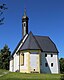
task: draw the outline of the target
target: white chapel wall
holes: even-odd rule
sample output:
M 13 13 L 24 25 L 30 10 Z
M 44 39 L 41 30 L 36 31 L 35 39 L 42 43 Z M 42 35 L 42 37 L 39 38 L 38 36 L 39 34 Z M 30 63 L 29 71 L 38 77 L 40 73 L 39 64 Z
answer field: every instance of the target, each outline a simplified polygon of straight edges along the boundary
M 41 72 L 44 73 L 59 73 L 59 64 L 58 66 L 59 62 L 58 64 L 58 58 L 57 53 L 41 53 L 41 59 L 42 57 L 41 62 L 42 62 L 41 67 Z M 48 67 L 45 66 L 45 63 L 48 63 Z M 51 63 L 53 63 L 53 67 L 51 67 Z M 45 57 L 45 54 L 47 54 L 47 57 Z M 53 54 L 53 57 L 51 57 L 51 54 Z
M 15 53 L 14 56 L 14 72 L 18 70 L 19 70 L 19 55 Z
M 20 65 L 20 72 L 25 73 L 29 73 L 29 57 L 30 53 L 28 52 L 24 52 L 24 65 L 22 65 L 24 66 Z M 21 52 L 21 54 L 22 54 L 22 53 Z
M 13 59 L 10 60 L 9 71 L 11 71 L 12 73 L 13 69 L 12 71 L 13 67 Z

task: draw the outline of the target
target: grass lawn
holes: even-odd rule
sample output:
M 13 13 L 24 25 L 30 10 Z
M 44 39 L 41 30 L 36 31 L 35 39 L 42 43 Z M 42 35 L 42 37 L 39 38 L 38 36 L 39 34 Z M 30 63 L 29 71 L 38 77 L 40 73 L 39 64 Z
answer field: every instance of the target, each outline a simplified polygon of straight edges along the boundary
M 17 72 L 18 73 L 14 72 L 14 73 L 11 72 L 7 74 L 1 77 L 0 76 L 0 80 L 64 80 L 64 79 L 60 79 L 60 78 L 62 74 L 36 74 L 38 73 L 26 74 L 19 73 Z
M 2 75 L 6 72 L 10 72 L 8 70 L 0 69 L 0 75 Z
M 60 77 L 64 75 L 62 74 L 44 74 L 32 73 L 29 74 L 25 73 L 25 74 L 17 72 L 10 72 L 9 71 L 0 69 L 0 75 L 4 75 L 2 76 L 0 76 L 0 80 L 64 80 L 64 79 L 60 79 L 62 78 Z M 7 73 L 8 71 L 9 73 Z M 6 73 L 8 74 L 5 74 Z M 64 78 L 64 77 L 63 77 L 63 78 Z

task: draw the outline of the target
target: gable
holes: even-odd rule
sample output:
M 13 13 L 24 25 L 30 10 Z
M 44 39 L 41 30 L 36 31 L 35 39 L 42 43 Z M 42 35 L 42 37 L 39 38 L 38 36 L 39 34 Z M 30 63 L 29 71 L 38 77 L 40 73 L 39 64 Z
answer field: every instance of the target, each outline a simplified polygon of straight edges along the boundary
M 20 48 L 23 44 L 28 36 L 28 34 L 24 36 L 20 41 L 15 49 L 12 54 L 12 56 L 20 50 Z
M 21 50 L 40 50 L 40 46 L 39 48 L 38 44 L 35 39 L 32 33 L 31 31 L 28 37 L 23 45 L 20 49 Z

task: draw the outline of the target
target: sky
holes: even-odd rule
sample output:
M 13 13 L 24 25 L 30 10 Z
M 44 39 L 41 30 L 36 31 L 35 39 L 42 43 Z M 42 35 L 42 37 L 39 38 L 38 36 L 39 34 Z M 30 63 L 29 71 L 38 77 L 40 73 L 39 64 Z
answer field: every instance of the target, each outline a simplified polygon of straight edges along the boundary
M 24 8 L 26 8 L 27 15 L 29 18 L 29 33 L 31 30 L 33 34 L 36 35 L 45 36 L 49 36 L 54 43 L 55 43 L 57 48 L 59 52 L 59 58 L 64 57 L 64 0 L 0 0 L 0 4 L 4 3 L 7 5 L 5 6 L 9 8 L 3 12 L 5 13 L 1 16 L 4 16 L 5 17 L 4 22 L 4 24 L 2 25 L 0 25 L 0 49 L 2 49 L 6 43 L 10 49 L 11 52 L 13 53 L 14 50 L 17 45 L 22 38 L 22 17 L 24 13 Z

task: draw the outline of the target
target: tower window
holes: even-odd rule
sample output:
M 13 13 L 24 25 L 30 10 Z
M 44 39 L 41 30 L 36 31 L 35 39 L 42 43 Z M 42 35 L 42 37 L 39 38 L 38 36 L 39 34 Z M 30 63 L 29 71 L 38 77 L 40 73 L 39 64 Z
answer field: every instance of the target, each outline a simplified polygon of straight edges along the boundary
M 48 67 L 48 63 L 45 63 L 45 67 Z
M 53 57 L 53 54 L 51 54 L 51 57 Z
M 53 63 L 51 63 L 51 67 L 53 67 Z
M 45 54 L 45 57 L 47 57 L 47 54 Z
M 26 26 L 25 22 L 24 24 L 24 28 Z

